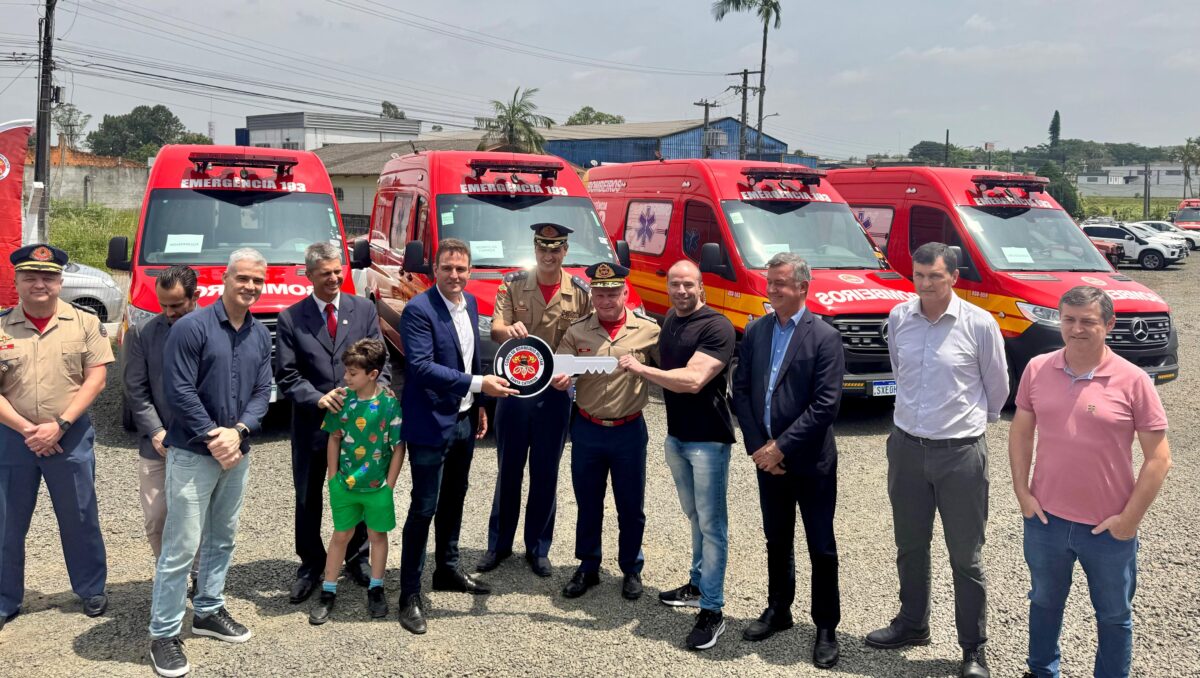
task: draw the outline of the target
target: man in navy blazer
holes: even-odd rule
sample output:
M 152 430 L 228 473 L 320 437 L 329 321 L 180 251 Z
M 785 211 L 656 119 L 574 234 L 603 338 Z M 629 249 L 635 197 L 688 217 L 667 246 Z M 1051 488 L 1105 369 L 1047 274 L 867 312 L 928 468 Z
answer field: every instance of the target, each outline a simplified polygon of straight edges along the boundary
M 845 356 L 839 332 L 804 308 L 811 275 L 807 262 L 793 253 L 779 253 L 767 263 L 767 294 L 774 311 L 750 325 L 738 350 L 738 363 L 733 382 L 733 402 L 746 449 L 755 462 L 768 555 L 768 607 L 744 632 L 744 639 L 757 642 L 793 625 L 790 609 L 795 597 L 794 539 L 797 504 L 804 527 L 811 565 L 811 614 L 816 630 L 812 662 L 819 668 L 830 668 L 839 660 L 835 629 L 841 618 L 837 555 L 833 527 L 836 498 L 836 448 L 832 427 L 839 409 Z
M 300 604 L 310 596 L 324 576 L 326 552 L 321 533 L 323 513 L 323 493 L 327 472 L 327 433 L 319 430 L 326 411 L 339 412 L 344 399 L 342 357 L 346 349 L 361 338 L 382 339 L 375 306 L 364 298 L 341 293 L 344 276 L 341 248 L 324 241 L 309 246 L 305 253 L 306 275 L 313 285 L 313 293 L 285 310 L 278 317 L 276 349 L 275 378 L 282 397 L 292 400 L 292 466 L 296 500 L 295 521 L 295 549 L 301 561 L 290 594 L 290 603 Z M 347 548 L 346 572 L 358 585 L 367 586 L 370 581 L 366 527 L 360 522 Z M 390 369 L 386 364 L 380 379 L 389 384 Z
M 403 416 L 401 434 L 407 444 L 413 486 L 409 511 L 402 530 L 399 615 L 403 628 L 418 635 L 427 631 L 420 594 L 430 523 L 435 522 L 435 569 L 432 580 L 433 589 L 487 595 L 491 589 L 460 569 L 458 541 L 475 440 L 484 436 L 487 429 L 486 411 L 477 396 L 504 397 L 514 393 L 506 380 L 494 375 L 482 376 L 478 341 L 478 312 L 475 298 L 463 289 L 470 276 L 470 249 L 464 241 L 448 238 L 439 242 L 434 265 L 435 286 L 410 300 L 401 315 L 400 330 L 407 368 L 401 401 Z

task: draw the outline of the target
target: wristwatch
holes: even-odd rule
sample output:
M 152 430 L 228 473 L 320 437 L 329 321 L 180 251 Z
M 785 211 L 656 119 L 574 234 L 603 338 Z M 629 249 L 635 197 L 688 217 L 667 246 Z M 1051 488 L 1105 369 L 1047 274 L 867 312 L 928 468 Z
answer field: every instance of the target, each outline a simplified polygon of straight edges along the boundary
M 73 423 L 61 417 L 57 417 L 56 420 L 57 425 L 64 434 L 68 431 L 72 424 Z
M 240 423 L 236 424 L 234 428 L 239 432 L 240 440 L 246 440 L 249 436 L 250 432 L 247 426 Z

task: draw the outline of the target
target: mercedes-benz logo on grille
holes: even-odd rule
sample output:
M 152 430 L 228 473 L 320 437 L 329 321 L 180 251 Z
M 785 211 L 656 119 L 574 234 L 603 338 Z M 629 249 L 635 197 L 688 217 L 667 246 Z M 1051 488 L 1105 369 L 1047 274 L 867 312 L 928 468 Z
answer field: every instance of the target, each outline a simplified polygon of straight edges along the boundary
M 1130 330 L 1132 338 L 1139 343 L 1144 342 L 1150 337 L 1150 329 L 1149 325 L 1145 319 L 1138 317 L 1131 320 Z
M 880 330 L 880 334 L 882 342 L 887 345 L 889 341 L 889 334 L 888 323 L 885 321 L 881 326 Z

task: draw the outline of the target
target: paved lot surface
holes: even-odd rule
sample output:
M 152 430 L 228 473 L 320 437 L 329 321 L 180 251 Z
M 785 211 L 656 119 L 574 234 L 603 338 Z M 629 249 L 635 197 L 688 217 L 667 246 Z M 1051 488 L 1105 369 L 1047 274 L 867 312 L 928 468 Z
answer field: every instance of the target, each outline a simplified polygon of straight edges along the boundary
M 605 535 L 604 583 L 581 599 L 568 601 L 557 594 L 573 570 L 575 511 L 566 460 L 562 467 L 554 578 L 534 578 L 518 556 L 486 577 L 496 592 L 485 598 L 435 592 L 429 595 L 429 634 L 419 638 L 402 631 L 394 617 L 399 558 L 399 533 L 393 533 L 387 581 L 394 616 L 368 622 L 363 591 L 345 581 L 334 622 L 318 628 L 306 624 L 308 605 L 291 606 L 286 599 L 292 576 L 292 497 L 287 431 L 277 415 L 272 432 L 257 442 L 236 557 L 228 582 L 228 607 L 256 636 L 241 647 L 196 637 L 187 646 L 196 676 L 325 675 L 758 675 L 953 676 L 960 655 L 954 635 L 950 573 L 943 550 L 935 538 L 932 645 L 899 652 L 870 650 L 861 636 L 891 619 L 897 607 L 897 586 L 885 476 L 884 440 L 891 424 L 889 403 L 846 402 L 837 429 L 841 454 L 838 530 L 844 617 L 840 629 L 842 660 L 833 672 L 818 672 L 809 663 L 813 630 L 807 614 L 807 558 L 799 541 L 797 627 L 760 644 L 743 643 L 739 635 L 766 603 L 765 552 L 752 465 L 735 446 L 729 496 L 731 543 L 726 586 L 728 630 L 715 649 L 695 654 L 682 647 L 695 613 L 665 608 L 656 602 L 657 592 L 686 582 L 690 539 L 661 450 L 666 423 L 660 399 L 647 410 L 651 431 L 646 508 L 646 597 L 634 603 L 619 598 L 615 519 L 610 499 Z M 98 430 L 97 482 L 109 562 L 110 611 L 102 618 L 87 619 L 69 588 L 52 511 L 44 492 L 28 538 L 27 590 L 23 615 L 0 632 L 0 674 L 31 676 L 68 675 L 149 675 L 147 629 L 153 568 L 136 493 L 134 439 L 119 427 L 115 391 L 110 390 L 92 410 Z M 1193 528 L 1200 506 L 1195 403 L 1200 397 L 1200 298 L 1196 294 L 1200 262 L 1178 270 L 1129 273 L 1158 291 L 1172 304 L 1181 342 L 1182 378 L 1161 388 L 1173 428 L 1170 438 L 1177 463 L 1143 527 L 1136 611 L 1134 674 L 1141 676 L 1200 676 L 1200 543 Z M 1024 668 L 1028 576 L 1021 553 L 1021 524 L 1011 492 L 1006 450 L 1006 421 L 991 427 L 991 519 L 985 556 L 990 586 L 990 659 L 994 676 L 1017 676 Z M 493 445 L 477 449 L 463 531 L 464 560 L 472 566 L 483 550 L 496 465 Z M 1063 634 L 1065 675 L 1089 675 L 1094 648 L 1094 625 L 1079 570 Z M 406 471 L 397 503 L 402 521 L 409 487 Z

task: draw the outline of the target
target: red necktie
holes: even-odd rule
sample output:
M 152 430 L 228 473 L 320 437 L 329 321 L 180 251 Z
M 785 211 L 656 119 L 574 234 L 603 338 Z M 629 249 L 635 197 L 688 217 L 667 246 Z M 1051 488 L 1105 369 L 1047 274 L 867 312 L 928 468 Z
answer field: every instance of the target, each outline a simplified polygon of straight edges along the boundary
M 331 339 L 336 339 L 337 323 L 335 315 L 336 310 L 334 305 L 328 302 L 325 308 L 326 314 L 327 328 Z

